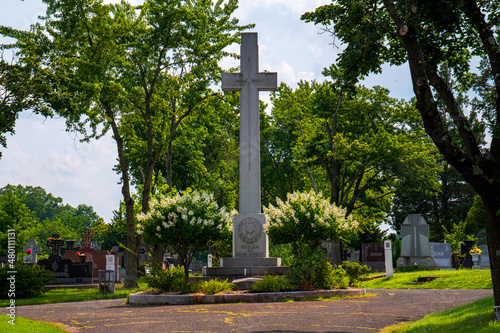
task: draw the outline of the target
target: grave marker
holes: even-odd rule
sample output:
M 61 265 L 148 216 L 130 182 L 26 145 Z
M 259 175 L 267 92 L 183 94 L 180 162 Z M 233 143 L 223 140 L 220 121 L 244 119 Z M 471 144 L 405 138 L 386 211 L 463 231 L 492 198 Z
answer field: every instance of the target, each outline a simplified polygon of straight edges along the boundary
M 363 264 L 368 266 L 372 268 L 372 271 L 385 271 L 385 262 L 384 243 L 366 243 L 362 245 L 362 260 Z
M 23 252 L 27 253 L 27 256 L 23 257 L 25 263 L 28 263 L 33 264 L 37 262 L 37 253 L 41 252 L 41 247 L 37 245 L 36 240 L 32 239 L 29 239 L 27 244 L 29 244 L 27 246 L 23 246 Z
M 436 263 L 436 267 L 442 269 L 452 269 L 452 262 L 451 245 L 450 243 L 430 242 L 429 244 L 432 257 Z
M 431 268 L 437 266 L 434 260 L 431 256 L 429 241 L 429 226 L 420 214 L 409 214 L 404 221 L 401 227 L 401 254 L 397 261 L 397 267 L 412 267 L 416 265 L 421 268 Z

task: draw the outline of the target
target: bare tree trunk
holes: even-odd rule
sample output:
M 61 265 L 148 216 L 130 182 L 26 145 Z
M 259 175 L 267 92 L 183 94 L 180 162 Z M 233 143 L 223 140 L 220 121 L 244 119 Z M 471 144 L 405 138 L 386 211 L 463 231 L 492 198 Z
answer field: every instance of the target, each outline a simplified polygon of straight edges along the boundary
M 487 204 L 485 201 L 486 219 L 486 231 L 491 270 L 492 283 L 494 287 L 493 290 L 495 305 L 500 305 L 500 288 L 497 287 L 500 286 L 500 215 L 498 214 L 500 211 L 500 201 L 495 205 Z
M 119 132 L 119 130 L 114 118 L 113 110 L 107 109 L 106 112 L 107 116 L 111 119 L 111 125 L 115 141 L 116 140 L 122 178 L 122 194 L 124 199 L 126 210 L 127 243 L 127 248 L 134 252 L 126 251 L 125 256 L 126 273 L 124 283 L 124 288 L 138 288 L 137 279 L 137 254 L 138 242 L 135 231 L 134 206 L 134 200 L 131 195 L 130 190 L 130 183 L 128 169 L 128 165 L 125 157 L 123 145 L 123 139 Z

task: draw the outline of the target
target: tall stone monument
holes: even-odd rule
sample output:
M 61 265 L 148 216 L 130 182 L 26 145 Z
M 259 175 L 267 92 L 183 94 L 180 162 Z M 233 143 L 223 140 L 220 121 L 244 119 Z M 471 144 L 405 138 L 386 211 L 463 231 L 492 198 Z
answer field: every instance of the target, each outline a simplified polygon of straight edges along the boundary
M 267 273 L 278 273 L 286 267 L 281 267 L 281 258 L 268 258 L 268 237 L 263 228 L 267 220 L 261 210 L 260 150 L 259 99 L 259 91 L 269 91 L 277 89 L 277 73 L 260 73 L 258 63 L 258 52 L 257 33 L 242 33 L 240 50 L 241 60 L 241 73 L 222 73 L 222 90 L 227 91 L 240 91 L 240 134 L 239 185 L 239 214 L 233 216 L 233 258 L 221 258 L 221 267 L 204 268 L 205 275 L 230 275 L 234 276 L 257 275 Z
M 433 268 L 437 266 L 431 255 L 429 240 L 429 226 L 420 214 L 409 214 L 404 221 L 401 230 L 401 254 L 397 261 L 397 267 L 414 267 L 416 263 L 418 268 Z

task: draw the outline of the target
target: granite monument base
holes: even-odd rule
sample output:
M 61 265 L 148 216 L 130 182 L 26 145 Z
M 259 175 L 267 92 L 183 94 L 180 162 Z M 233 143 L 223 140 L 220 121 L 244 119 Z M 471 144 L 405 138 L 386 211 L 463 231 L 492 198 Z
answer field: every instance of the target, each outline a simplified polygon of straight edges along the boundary
M 283 275 L 288 273 L 291 267 L 281 266 L 281 258 L 257 257 L 234 257 L 232 258 L 221 258 L 221 267 L 203 267 L 202 274 L 204 276 L 262 276 L 266 274 L 270 274 Z
M 404 258 L 403 256 L 398 258 L 397 263 L 397 268 L 410 267 L 415 267 L 416 263 L 418 268 L 437 268 L 437 266 L 435 260 L 431 257 L 409 257 L 405 256 Z

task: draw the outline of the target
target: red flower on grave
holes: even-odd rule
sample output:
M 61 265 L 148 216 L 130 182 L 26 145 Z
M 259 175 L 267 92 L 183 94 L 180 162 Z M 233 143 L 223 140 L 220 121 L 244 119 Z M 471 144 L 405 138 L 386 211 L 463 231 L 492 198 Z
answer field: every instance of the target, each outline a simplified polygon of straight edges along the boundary
M 26 250 L 27 254 L 31 254 L 32 253 L 31 249 L 28 249 Z
M 87 254 L 89 253 L 84 253 L 85 256 L 89 255 Z
M 75 254 L 79 256 L 80 254 L 80 252 L 78 252 Z

